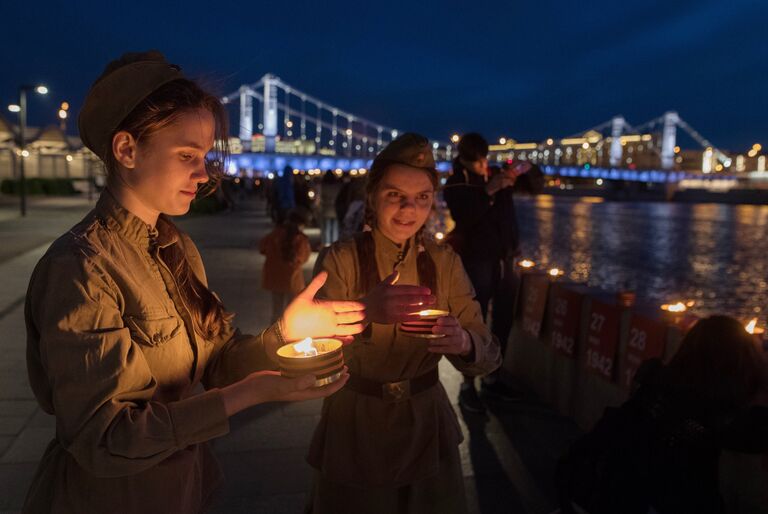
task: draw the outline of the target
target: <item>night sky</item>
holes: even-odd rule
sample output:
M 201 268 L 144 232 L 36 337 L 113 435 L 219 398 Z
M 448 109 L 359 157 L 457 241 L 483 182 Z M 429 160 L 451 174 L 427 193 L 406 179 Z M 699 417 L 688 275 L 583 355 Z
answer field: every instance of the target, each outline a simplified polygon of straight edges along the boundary
M 573 135 L 621 113 L 635 126 L 672 109 L 719 148 L 742 151 L 757 141 L 768 147 L 768 2 L 760 0 L 697 1 L 589 1 L 439 2 L 414 0 L 407 2 L 198 1 L 170 2 L 52 1 L 2 1 L 0 96 L 4 117 L 11 118 L 4 105 L 15 102 L 18 84 L 44 82 L 51 90 L 49 97 L 30 99 L 30 124 L 55 123 L 59 102 L 67 99 L 76 113 L 89 86 L 108 61 L 127 51 L 158 48 L 193 77 L 203 77 L 218 93 L 226 94 L 270 71 L 298 89 L 362 117 L 403 130 L 414 130 L 444 141 L 454 132 L 479 131 L 494 139 L 502 135 L 524 141 Z

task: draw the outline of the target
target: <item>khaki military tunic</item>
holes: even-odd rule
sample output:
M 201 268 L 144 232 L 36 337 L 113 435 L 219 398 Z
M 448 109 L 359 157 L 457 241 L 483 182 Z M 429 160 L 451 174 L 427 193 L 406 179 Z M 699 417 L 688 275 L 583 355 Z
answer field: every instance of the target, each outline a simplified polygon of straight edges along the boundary
M 345 388 L 324 401 L 322 416 L 311 445 L 308 460 L 327 481 L 365 487 L 396 487 L 421 481 L 439 473 L 442 459 L 454 457 L 462 436 L 456 417 L 442 385 L 438 384 L 404 401 L 392 403 Z M 449 311 L 470 334 L 474 350 L 470 361 L 458 356 L 446 356 L 456 369 L 468 375 L 486 374 L 499 367 L 501 360 L 498 341 L 493 338 L 484 322 L 470 282 L 457 255 L 448 247 L 428 243 L 427 248 L 437 267 L 437 308 Z M 400 331 L 397 325 L 372 324 L 372 329 L 357 337 L 354 343 L 345 347 L 345 360 L 351 373 L 379 382 L 392 382 L 417 377 L 435 368 L 442 356 L 427 351 L 426 340 L 410 337 Z M 322 268 L 330 274 L 321 293 L 328 299 L 360 299 L 365 293 L 360 289 L 357 253 L 354 241 L 334 243 L 322 263 Z M 375 229 L 376 261 L 379 277 L 383 279 L 391 273 L 401 249 Z M 399 284 L 418 284 L 416 245 L 412 241 L 401 263 Z M 440 494 L 454 495 L 456 491 L 444 490 Z
M 173 245 L 182 245 L 194 273 L 203 283 L 207 283 L 201 258 L 192 241 L 162 215 L 153 229 L 120 206 L 107 190 L 84 220 L 52 244 L 37 266 L 31 278 L 25 309 L 28 339 L 27 358 L 30 383 L 43 410 L 56 417 L 56 437 L 47 448 L 30 488 L 23 512 L 110 513 L 184 513 L 201 511 L 220 479 L 220 472 L 205 442 L 228 432 L 229 426 L 219 388 L 241 378 L 253 371 L 270 367 L 261 338 L 243 335 L 227 323 L 216 339 L 206 339 L 194 331 L 190 314 L 162 255 Z

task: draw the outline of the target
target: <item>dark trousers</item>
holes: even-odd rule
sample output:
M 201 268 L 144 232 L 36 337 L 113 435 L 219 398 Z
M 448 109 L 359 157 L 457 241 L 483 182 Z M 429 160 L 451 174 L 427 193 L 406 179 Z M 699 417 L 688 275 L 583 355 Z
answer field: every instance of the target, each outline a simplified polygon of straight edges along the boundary
M 492 301 L 492 308 L 491 331 L 500 341 L 502 356 L 505 354 L 509 337 L 513 324 L 516 300 L 519 282 L 519 276 L 515 268 L 514 258 L 500 259 L 490 259 L 481 257 L 462 258 L 465 269 L 475 290 L 476 298 L 480 305 L 484 319 L 487 319 L 489 305 Z

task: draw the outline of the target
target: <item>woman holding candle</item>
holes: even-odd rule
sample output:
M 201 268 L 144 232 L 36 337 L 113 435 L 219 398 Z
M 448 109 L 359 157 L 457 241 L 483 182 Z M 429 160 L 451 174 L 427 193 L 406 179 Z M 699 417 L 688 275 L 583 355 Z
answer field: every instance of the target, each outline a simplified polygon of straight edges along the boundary
M 329 395 L 345 384 L 346 377 L 324 388 L 313 388 L 315 377 L 282 378 L 274 369 L 277 349 L 284 341 L 313 336 L 348 336 L 362 330 L 362 305 L 355 302 L 320 302 L 312 298 L 326 278 L 320 275 L 287 307 L 282 320 L 255 337 L 238 333 L 219 298 L 208 289 L 202 260 L 193 242 L 168 217 L 185 213 L 201 187 L 219 177 L 223 162 L 208 164 L 207 155 L 216 142 L 226 141 L 225 111 L 217 99 L 186 78 L 158 52 L 128 54 L 110 64 L 89 91 L 78 121 L 83 143 L 105 162 L 108 183 L 94 210 L 50 247 L 38 264 L 31 278 L 25 311 L 28 337 L 28 366 L 30 383 L 43 410 L 56 416 L 56 438 L 48 445 L 27 496 L 24 512 L 120 513 L 200 513 L 222 477 L 206 442 L 229 431 L 228 417 L 260 402 L 301 400 Z
M 431 211 L 438 180 L 429 140 L 416 134 L 404 134 L 388 145 L 375 159 L 368 175 L 365 221 L 370 230 L 356 235 L 354 240 L 334 243 L 321 265 L 330 274 L 321 294 L 328 298 L 361 299 L 371 326 L 343 351 L 351 376 L 345 388 L 325 400 L 322 416 L 310 449 L 308 461 L 317 471 L 309 510 L 314 513 L 457 513 L 466 511 L 462 476 L 457 446 L 462 438 L 458 422 L 438 377 L 437 365 L 444 354 L 460 372 L 475 375 L 490 373 L 500 365 L 499 345 L 484 323 L 470 283 L 459 258 L 449 247 L 437 245 L 423 236 L 424 225 Z M 432 327 L 434 338 L 423 339 L 404 332 L 396 323 L 419 320 L 419 312 L 431 305 L 448 312 Z

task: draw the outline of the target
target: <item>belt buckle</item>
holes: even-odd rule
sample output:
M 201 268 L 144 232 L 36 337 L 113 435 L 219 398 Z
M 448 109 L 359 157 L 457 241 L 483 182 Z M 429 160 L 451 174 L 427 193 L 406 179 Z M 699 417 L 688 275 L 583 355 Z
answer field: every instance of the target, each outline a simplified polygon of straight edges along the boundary
M 410 397 L 410 380 L 402 380 L 402 381 L 386 383 L 382 384 L 382 397 L 385 402 L 398 402 L 406 399 Z

